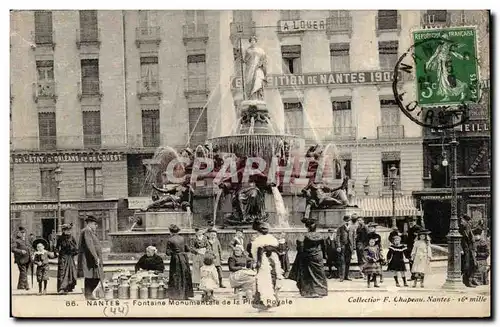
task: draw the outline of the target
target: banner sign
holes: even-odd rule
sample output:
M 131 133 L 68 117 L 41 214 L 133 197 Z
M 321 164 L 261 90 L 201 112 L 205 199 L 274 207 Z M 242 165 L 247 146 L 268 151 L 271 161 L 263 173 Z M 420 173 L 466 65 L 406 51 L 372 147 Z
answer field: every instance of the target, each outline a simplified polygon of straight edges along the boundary
M 117 206 L 117 201 L 111 202 L 89 202 L 61 203 L 61 210 L 104 210 L 115 209 Z M 10 204 L 10 211 L 57 211 L 57 203 L 27 203 L 25 204 Z
M 318 20 L 281 20 L 279 23 L 279 32 L 282 33 L 292 32 L 307 31 L 317 31 L 326 30 L 326 19 L 322 19 Z
M 53 163 L 86 163 L 109 162 L 126 161 L 126 156 L 120 153 L 112 152 L 114 153 L 45 153 L 11 154 L 11 162 L 15 164 L 32 164 L 36 163 L 40 164 Z
M 377 71 L 355 72 L 349 72 L 339 73 L 335 72 L 325 73 L 301 74 L 273 75 L 268 75 L 266 88 L 279 87 L 312 86 L 340 85 L 359 84 L 390 83 L 393 81 L 394 72 L 391 70 L 389 71 Z M 233 88 L 241 88 L 241 77 L 234 77 L 231 84 Z

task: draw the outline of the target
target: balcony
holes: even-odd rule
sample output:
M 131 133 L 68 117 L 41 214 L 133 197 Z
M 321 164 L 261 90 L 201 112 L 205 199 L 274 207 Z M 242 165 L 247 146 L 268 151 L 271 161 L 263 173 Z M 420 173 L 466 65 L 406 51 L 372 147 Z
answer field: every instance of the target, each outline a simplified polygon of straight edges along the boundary
M 377 138 L 380 139 L 399 139 L 404 138 L 404 126 L 402 125 L 390 125 L 388 126 L 378 126 L 377 129 Z
M 287 133 L 293 135 L 303 137 L 308 142 L 329 141 L 356 140 L 356 127 L 333 127 L 331 128 L 292 128 L 288 129 Z
M 55 31 L 36 31 L 32 32 L 32 34 L 33 39 L 35 46 L 31 48 L 34 50 L 38 47 L 51 47 L 53 50 L 55 47 L 55 41 L 54 43 L 55 35 Z
M 100 48 L 101 41 L 100 40 L 100 36 L 101 32 L 99 28 L 93 28 L 91 29 L 83 29 L 81 30 L 77 29 L 76 32 L 76 45 L 79 50 L 82 46 L 94 46 L 98 48 Z
M 158 97 L 158 99 L 160 99 L 162 94 L 161 89 L 161 80 L 154 79 L 150 79 L 142 78 L 137 81 L 137 95 L 139 99 L 141 99 L 145 97 Z
M 161 29 L 158 25 L 153 27 L 144 27 L 136 28 L 136 47 L 140 47 L 141 44 L 146 43 L 154 43 L 157 45 L 159 45 L 161 41 Z
M 326 23 L 326 28 L 327 34 L 341 34 L 345 33 L 350 35 L 352 32 L 352 17 L 348 16 L 349 17 L 331 17 L 327 18 Z
M 208 77 L 204 76 L 200 76 L 202 77 L 189 77 L 184 79 L 185 87 L 184 93 L 186 97 L 188 97 L 192 95 L 207 95 L 209 94 L 208 89 Z
M 392 180 L 388 177 L 383 176 L 383 185 L 382 189 L 384 192 L 388 191 L 392 191 Z M 394 180 L 394 187 L 395 191 L 400 191 L 401 189 L 401 180 L 400 176 L 397 176 Z
M 183 40 L 185 46 L 190 41 L 202 41 L 206 44 L 208 40 L 208 24 L 204 24 L 192 23 L 191 24 L 187 24 L 183 25 Z
M 236 22 L 230 23 L 230 37 L 233 43 L 233 44 L 241 38 L 244 39 L 248 39 L 252 36 L 256 34 L 255 27 L 255 22 L 253 21 L 248 21 L 244 22 Z
M 54 102 L 57 100 L 56 89 L 55 91 L 56 86 L 55 81 L 40 81 L 36 83 L 31 84 L 33 85 L 33 98 L 35 103 L 37 103 L 41 99 L 53 100 Z
M 397 16 L 378 16 L 377 14 L 376 21 L 375 20 L 376 24 L 375 30 L 376 28 L 377 37 L 382 32 L 396 32 L 399 34 L 401 30 L 401 16 L 398 12 Z
M 83 98 L 96 98 L 101 99 L 103 95 L 102 92 L 102 88 L 101 81 L 99 80 L 86 79 L 79 82 L 78 83 L 78 98 L 80 102 Z

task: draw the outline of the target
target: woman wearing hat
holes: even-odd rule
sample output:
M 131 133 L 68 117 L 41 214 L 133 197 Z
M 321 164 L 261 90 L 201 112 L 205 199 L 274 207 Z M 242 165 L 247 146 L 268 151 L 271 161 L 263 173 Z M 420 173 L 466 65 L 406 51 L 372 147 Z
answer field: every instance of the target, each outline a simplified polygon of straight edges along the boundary
M 414 281 L 412 287 L 416 287 L 418 279 L 420 281 L 421 287 L 424 287 L 424 276 L 430 272 L 430 266 L 432 255 L 429 237 L 430 231 L 426 230 L 421 230 L 418 234 L 418 239 L 415 241 L 411 256 L 413 263 L 412 267 L 411 272 L 415 274 Z
M 208 246 L 209 246 L 207 238 L 204 234 L 204 230 L 195 227 L 195 236 L 191 239 L 190 248 L 191 248 L 193 264 L 192 277 L 193 286 L 195 289 L 199 287 L 200 279 L 200 270 L 203 265 L 204 258 L 207 251 Z
M 256 278 L 256 289 L 252 306 L 262 311 L 264 311 L 279 305 L 278 297 L 277 293 L 281 286 L 278 281 L 283 280 L 283 271 L 281 267 L 277 251 L 278 245 L 278 241 L 273 235 L 269 234 L 270 225 L 265 222 L 254 222 L 253 228 L 258 231 L 258 236 L 252 242 L 251 252 L 254 259 L 257 273 Z
M 316 232 L 316 221 L 311 219 L 303 220 L 308 231 L 304 236 L 302 240 L 297 240 L 297 256 L 290 272 L 289 278 L 295 281 L 302 297 L 313 298 L 323 297 L 328 295 L 327 280 L 324 269 L 323 255 L 324 249 L 324 240 L 321 234 Z
M 62 234 L 57 240 L 55 251 L 58 257 L 57 287 L 58 293 L 66 293 L 74 291 L 77 281 L 77 271 L 74 258 L 78 253 L 78 248 L 76 240 L 71 234 L 72 224 L 65 224 L 61 226 Z
M 189 298 L 194 296 L 191 273 L 188 256 L 187 254 L 190 250 L 183 237 L 178 234 L 180 231 L 179 227 L 175 225 L 170 225 L 169 230 L 172 235 L 167 242 L 166 254 L 170 257 L 170 265 L 168 287 L 168 294 L 170 299 L 182 300 L 186 300 Z

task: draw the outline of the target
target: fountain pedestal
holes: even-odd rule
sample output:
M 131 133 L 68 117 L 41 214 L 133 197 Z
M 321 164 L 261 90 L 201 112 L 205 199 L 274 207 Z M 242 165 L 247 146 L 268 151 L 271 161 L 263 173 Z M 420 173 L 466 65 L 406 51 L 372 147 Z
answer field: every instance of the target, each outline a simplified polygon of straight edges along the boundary
M 142 213 L 142 217 L 143 225 L 146 231 L 168 231 L 169 226 L 172 224 L 178 225 L 177 226 L 182 229 L 190 229 L 192 226 L 192 217 L 191 213 L 182 211 L 151 211 L 149 212 Z
M 350 216 L 354 213 L 361 215 L 361 211 L 359 208 L 347 207 L 346 208 L 330 209 L 319 209 L 311 210 L 310 214 L 310 218 L 314 219 L 318 221 L 318 227 L 325 228 L 337 228 L 343 224 L 343 218 L 346 214 Z

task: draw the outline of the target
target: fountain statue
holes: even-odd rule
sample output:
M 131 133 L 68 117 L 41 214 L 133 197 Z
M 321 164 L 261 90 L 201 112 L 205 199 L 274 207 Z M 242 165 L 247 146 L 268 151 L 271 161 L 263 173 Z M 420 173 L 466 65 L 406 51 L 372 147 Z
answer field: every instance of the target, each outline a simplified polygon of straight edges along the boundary
M 246 65 L 245 78 L 244 80 L 246 97 L 249 100 L 257 100 L 264 101 L 264 85 L 266 81 L 267 72 L 266 68 L 267 62 L 267 57 L 264 50 L 256 45 L 257 41 L 258 41 L 256 35 L 249 38 L 250 45 L 245 52 L 244 58 L 243 60 Z

